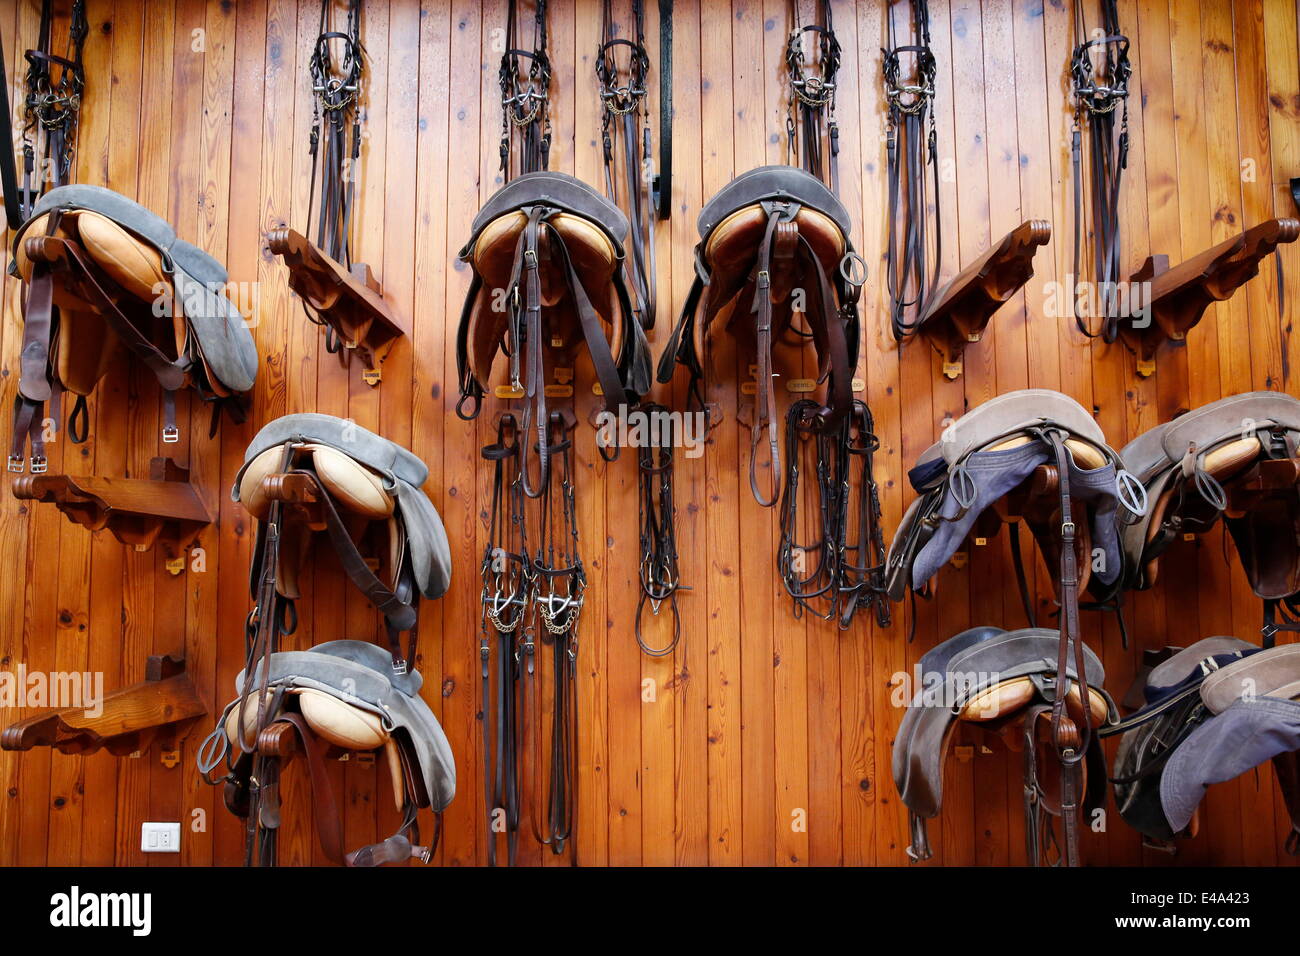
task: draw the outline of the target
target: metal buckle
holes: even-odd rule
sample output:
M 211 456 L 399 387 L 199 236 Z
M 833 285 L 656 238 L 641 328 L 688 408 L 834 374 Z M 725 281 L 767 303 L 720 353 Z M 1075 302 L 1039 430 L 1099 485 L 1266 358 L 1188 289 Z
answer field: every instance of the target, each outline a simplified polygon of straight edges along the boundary
M 1068 536 L 1073 536 L 1076 531 L 1076 526 L 1074 521 L 1066 521 L 1061 524 L 1060 530 L 1063 537 Z
M 25 460 L 23 456 L 10 454 L 7 459 L 7 471 L 22 474 L 25 470 Z
M 405 676 L 408 672 L 408 663 L 404 659 L 399 661 L 394 661 L 392 665 L 393 673 L 397 676 Z
M 30 470 L 32 474 L 38 474 L 45 473 L 48 468 L 48 463 L 46 457 L 42 456 L 32 456 L 31 461 Z
M 177 443 L 179 440 L 179 431 L 176 425 L 165 426 L 162 430 L 162 441 L 165 443 Z

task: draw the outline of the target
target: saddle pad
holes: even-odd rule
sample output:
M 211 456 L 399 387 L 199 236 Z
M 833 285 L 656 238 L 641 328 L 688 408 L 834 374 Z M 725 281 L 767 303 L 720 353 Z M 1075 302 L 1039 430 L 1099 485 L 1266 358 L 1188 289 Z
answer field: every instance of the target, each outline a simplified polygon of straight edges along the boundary
M 820 180 L 799 168 L 783 165 L 770 165 L 753 169 L 736 177 L 705 204 L 697 220 L 697 231 L 702 240 L 708 240 L 715 228 L 735 212 L 768 201 L 797 202 L 830 218 L 844 237 L 852 233 L 852 221 L 847 208 Z
M 1285 690 L 1300 680 L 1300 644 L 1289 644 L 1262 650 L 1216 671 L 1205 678 L 1200 687 L 1200 697 L 1212 714 L 1221 714 L 1241 698 L 1252 699 L 1278 696 L 1289 697 Z
M 1224 442 L 1249 437 L 1249 433 L 1276 423 L 1293 432 L 1300 432 L 1300 401 L 1281 392 L 1257 391 L 1227 397 L 1194 410 L 1144 432 L 1121 450 L 1121 457 L 1131 472 L 1146 485 L 1161 471 L 1182 460 L 1190 445 L 1202 452 L 1210 450 Z
M 350 459 L 379 478 L 384 492 L 395 499 L 392 515 L 399 523 L 411 556 L 414 573 L 422 594 L 430 599 L 440 597 L 449 587 L 451 572 L 451 551 L 444 526 L 432 502 L 421 489 L 428 476 L 428 470 L 423 462 L 408 450 L 350 421 L 315 413 L 304 413 L 285 416 L 266 425 L 256 435 L 246 451 L 244 464 L 235 478 L 231 494 L 233 500 L 240 502 L 244 476 L 263 453 L 289 442 L 323 446 Z
M 1045 389 L 1025 389 L 998 396 L 976 406 L 945 429 L 942 438 L 919 456 L 916 469 L 940 457 L 951 465 L 975 451 L 1026 429 L 1052 423 L 1096 446 L 1107 447 L 1105 437 L 1093 416 L 1071 398 L 1059 392 Z

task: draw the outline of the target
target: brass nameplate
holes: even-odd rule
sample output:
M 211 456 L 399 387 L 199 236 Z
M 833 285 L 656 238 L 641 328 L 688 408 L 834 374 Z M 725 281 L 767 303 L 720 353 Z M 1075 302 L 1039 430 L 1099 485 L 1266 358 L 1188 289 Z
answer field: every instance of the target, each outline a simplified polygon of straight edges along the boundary
M 522 387 L 518 388 L 508 385 L 497 385 L 494 390 L 495 397 L 499 399 L 520 399 L 525 397 L 526 393 Z
M 573 396 L 574 390 L 572 385 L 562 384 L 552 384 L 545 386 L 544 393 L 547 398 L 569 398 Z
M 788 392 L 795 393 L 806 393 L 814 391 L 817 386 L 816 379 L 801 378 L 799 379 L 791 379 L 786 382 L 786 388 Z

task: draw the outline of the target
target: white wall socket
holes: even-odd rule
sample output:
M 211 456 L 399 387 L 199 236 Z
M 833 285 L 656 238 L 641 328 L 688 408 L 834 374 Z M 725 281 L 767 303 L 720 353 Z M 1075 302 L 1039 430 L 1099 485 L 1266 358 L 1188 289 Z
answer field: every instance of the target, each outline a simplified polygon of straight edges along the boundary
M 142 826 L 142 851 L 148 853 L 180 853 L 180 822 L 145 822 Z

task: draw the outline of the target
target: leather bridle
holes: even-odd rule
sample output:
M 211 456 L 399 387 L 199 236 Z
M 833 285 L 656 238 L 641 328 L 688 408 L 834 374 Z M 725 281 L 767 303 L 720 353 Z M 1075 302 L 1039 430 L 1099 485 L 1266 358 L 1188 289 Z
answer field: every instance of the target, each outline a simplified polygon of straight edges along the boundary
M 834 115 L 836 85 L 841 59 L 841 48 L 833 29 L 830 0 L 818 0 L 821 22 L 800 25 L 799 0 L 791 0 L 792 29 L 787 44 L 785 60 L 789 93 L 787 104 L 787 144 L 791 163 L 800 163 L 803 169 L 824 182 L 838 195 L 839 178 L 838 173 L 839 131 Z M 810 38 L 816 38 L 817 55 L 814 61 L 806 47 Z M 815 70 L 809 70 L 809 62 L 815 62 Z
M 526 518 L 519 445 L 521 434 L 515 415 L 504 411 L 498 423 L 496 442 L 481 449 L 483 458 L 493 462 L 493 487 L 489 523 L 489 537 L 481 567 L 483 612 L 480 645 L 483 721 L 484 793 L 487 819 L 488 865 L 496 866 L 498 833 L 506 832 L 508 865 L 516 863 L 520 814 L 519 697 L 523 648 L 528 627 L 533 581 L 526 532 Z M 495 668 L 491 665 L 494 645 L 496 656 Z
M 1122 173 L 1126 167 L 1129 147 L 1128 120 L 1129 40 L 1120 30 L 1116 0 L 1101 0 L 1104 35 L 1087 40 L 1081 4 L 1075 0 L 1077 40 L 1070 63 L 1074 112 L 1071 143 L 1073 175 L 1074 243 L 1071 300 L 1076 325 L 1084 335 L 1113 342 L 1118 334 L 1118 289 L 1121 249 L 1119 202 Z M 1085 186 L 1082 168 L 1082 134 L 1086 126 L 1089 140 L 1088 204 L 1093 236 L 1093 270 L 1103 322 L 1100 330 L 1095 332 L 1078 312 L 1078 284 L 1083 263 Z M 1093 54 L 1099 50 L 1104 55 L 1100 70 L 1094 65 Z
M 653 436 L 638 448 L 638 494 L 641 555 L 639 577 L 642 592 L 636 611 L 635 634 L 639 648 L 649 657 L 669 656 L 680 642 L 681 622 L 676 596 L 678 591 L 690 589 L 681 584 L 676 542 L 673 468 L 674 448 L 673 418 L 665 407 L 651 403 L 639 407 L 648 419 Z M 650 604 L 653 615 L 657 616 L 664 602 L 668 602 L 672 614 L 673 630 L 671 640 L 662 647 L 651 647 L 643 637 L 642 621 L 645 605 Z M 661 430 L 654 425 L 659 420 L 668 424 Z
M 597 51 L 595 72 L 598 80 L 602 109 L 602 146 L 607 196 L 617 205 L 619 199 L 615 179 L 614 139 L 622 139 L 624 211 L 628 215 L 631 256 L 625 265 L 634 294 L 637 318 L 644 329 L 654 328 L 656 310 L 654 222 L 653 199 L 654 164 L 651 131 L 648 119 L 646 82 L 649 70 L 649 56 L 645 48 L 643 0 L 633 0 L 636 40 L 618 37 L 609 0 L 604 0 L 602 11 L 604 41 Z M 627 47 L 627 67 L 620 68 L 616 51 Z
M 552 69 L 547 50 L 547 0 L 535 0 L 533 48 L 528 51 L 517 46 L 517 0 L 508 0 L 507 8 L 506 49 L 502 57 L 498 76 L 502 95 L 503 121 L 500 148 L 501 169 L 506 183 L 513 177 L 511 155 L 518 133 L 520 153 L 517 174 L 540 171 L 548 168 L 551 131 L 549 116 L 549 91 Z M 521 59 L 527 62 L 527 68 L 521 71 Z
M 346 31 L 332 30 L 333 4 L 328 0 L 322 0 L 319 34 L 309 64 L 313 93 L 313 122 L 309 143 L 312 171 L 308 210 L 315 213 L 317 227 L 314 242 L 324 253 L 346 267 L 351 267 L 351 231 L 353 203 L 359 171 L 361 140 L 359 101 L 361 96 L 365 58 L 359 35 L 362 0 L 349 0 Z M 342 347 L 337 331 L 318 315 L 306 298 L 301 296 L 303 306 L 309 320 L 326 328 L 326 351 L 337 354 Z M 319 159 L 321 187 L 319 208 L 315 203 Z M 322 120 L 324 124 L 322 150 Z
M 792 601 L 796 619 L 806 610 L 825 620 L 837 619 L 840 629 L 849 629 L 856 611 L 874 606 L 878 623 L 887 627 L 890 621 L 889 603 L 884 592 L 885 551 L 878 489 L 872 471 L 874 453 L 879 446 L 867 404 L 857 399 L 836 432 L 817 431 L 818 402 L 803 398 L 792 404 L 786 419 L 787 466 L 781 508 L 781 540 L 777 560 L 783 583 Z M 799 510 L 801 450 L 805 441 L 813 450 L 818 505 L 816 531 L 801 542 Z M 858 462 L 856 521 L 851 521 L 854 462 Z M 815 558 L 815 565 L 809 570 L 806 562 Z
M 41 15 L 37 46 L 24 52 L 28 65 L 25 80 L 23 147 L 24 171 L 21 199 L 22 220 L 28 219 L 37 200 L 46 189 L 40 183 L 53 187 L 71 182 L 75 159 L 77 136 L 85 79 L 82 52 L 89 29 L 84 0 L 73 0 L 66 53 L 63 57 L 53 53 L 53 0 L 42 0 Z M 37 185 L 33 185 L 38 139 L 44 167 Z M 57 69 L 57 79 L 52 74 L 52 68 Z
M 501 413 L 495 442 L 481 449 L 484 458 L 493 462 L 493 486 L 489 518 L 489 537 L 482 562 L 482 617 L 480 646 L 483 723 L 484 792 L 489 866 L 497 863 L 499 834 L 506 833 L 507 864 L 516 864 L 521 817 L 528 815 L 536 839 L 560 856 L 569 844 L 577 863 L 573 824 L 576 817 L 578 740 L 576 684 L 579 620 L 584 601 L 586 574 L 579 552 L 574 483 L 573 414 L 566 410 L 549 413 L 547 439 L 559 463 L 543 488 L 536 510 L 540 519 L 537 546 L 530 553 L 521 443 L 530 437 L 511 411 Z M 549 754 L 543 756 L 543 700 L 551 701 Z M 537 645 L 551 648 L 549 669 Z M 543 670 L 549 670 L 549 686 L 543 691 Z
M 883 52 L 883 76 L 888 109 L 886 136 L 888 193 L 888 236 L 886 258 L 887 283 L 891 302 L 891 324 L 895 340 L 901 342 L 916 331 L 932 298 L 942 267 L 942 220 L 939 199 L 939 171 L 934 104 L 937 63 L 930 45 L 928 0 L 911 0 L 915 44 L 899 45 L 896 39 L 890 3 L 884 4 L 889 49 Z M 935 209 L 933 266 L 929 265 L 928 202 L 925 169 L 927 163 L 931 166 Z M 904 73 L 904 57 L 914 61 L 911 73 Z

